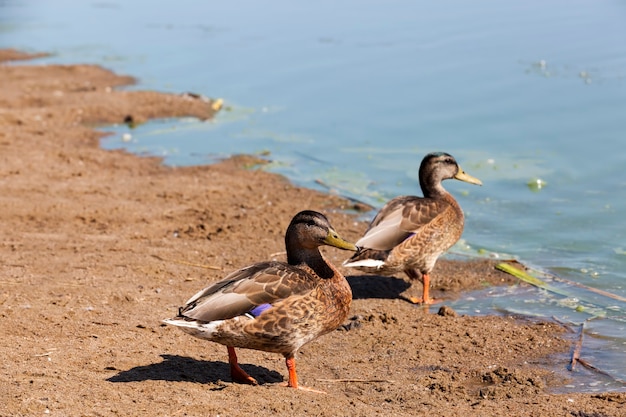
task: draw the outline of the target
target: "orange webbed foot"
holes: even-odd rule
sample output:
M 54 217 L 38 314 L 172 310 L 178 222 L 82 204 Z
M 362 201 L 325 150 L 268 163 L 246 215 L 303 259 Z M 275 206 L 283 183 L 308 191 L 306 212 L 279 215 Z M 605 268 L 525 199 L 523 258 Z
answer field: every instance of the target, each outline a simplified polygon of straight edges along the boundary
M 420 305 L 431 305 L 437 303 L 444 301 L 440 299 L 429 298 L 425 300 L 424 299 L 423 297 L 418 298 L 416 297 L 408 297 L 407 300 L 413 304 Z
M 234 382 L 242 384 L 259 385 L 255 378 L 252 377 L 237 365 L 233 366 L 231 363 L 231 377 Z
M 420 298 L 414 297 L 412 296 L 407 298 L 408 301 L 414 304 L 425 305 L 430 305 L 441 302 L 441 299 L 435 299 L 430 296 L 430 278 L 429 274 L 422 274 L 423 288 L 423 296 Z M 413 271 L 409 275 L 409 271 L 406 272 L 410 277 L 417 276 Z
M 258 385 L 258 382 L 252 377 L 245 372 L 238 364 L 237 356 L 233 347 L 227 346 L 229 360 L 231 377 L 234 382 L 244 384 L 254 385 Z

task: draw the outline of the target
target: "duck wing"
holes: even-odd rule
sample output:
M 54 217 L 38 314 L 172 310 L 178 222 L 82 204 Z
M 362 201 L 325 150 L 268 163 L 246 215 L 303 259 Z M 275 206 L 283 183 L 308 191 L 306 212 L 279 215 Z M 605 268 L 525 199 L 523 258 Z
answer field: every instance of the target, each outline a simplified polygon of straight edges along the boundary
M 363 237 L 356 242 L 357 247 L 387 251 L 392 249 L 412 235 L 417 233 L 444 211 L 449 204 L 445 200 L 410 196 L 396 197 L 386 204 L 374 218 Z
M 248 313 L 257 307 L 272 303 L 291 296 L 308 292 L 315 286 L 315 280 L 310 273 L 286 263 L 270 261 L 256 264 L 236 271 L 230 274 L 223 279 L 200 291 L 188 300 L 185 306 L 181 308 L 179 315 L 193 319 L 208 322 L 227 319 Z

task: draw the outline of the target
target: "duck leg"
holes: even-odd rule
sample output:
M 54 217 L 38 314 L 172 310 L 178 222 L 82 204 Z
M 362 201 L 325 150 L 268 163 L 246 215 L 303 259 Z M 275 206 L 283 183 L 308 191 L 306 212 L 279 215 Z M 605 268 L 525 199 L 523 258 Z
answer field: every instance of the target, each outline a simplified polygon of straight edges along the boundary
M 286 364 L 288 371 L 288 380 L 287 387 L 289 387 L 307 391 L 317 393 L 326 394 L 326 392 L 307 387 L 302 386 L 298 384 L 298 380 L 296 370 L 295 359 L 296 358 L 292 355 L 286 357 Z
M 414 269 L 408 269 L 404 271 L 411 280 L 411 281 L 420 280 L 423 285 L 423 294 L 421 298 L 413 297 L 408 297 L 409 301 L 415 304 L 424 304 L 429 305 L 441 301 L 430 297 L 430 277 L 428 273 L 421 274 L 420 272 Z
M 423 274 L 422 279 L 423 277 L 423 290 L 422 303 L 425 304 L 431 304 L 436 303 L 434 299 L 430 297 L 430 278 L 429 274 Z
M 233 381 L 238 383 L 254 385 L 258 385 L 257 381 L 246 373 L 238 364 L 237 355 L 236 355 L 234 347 L 228 346 L 227 345 L 229 363 L 230 367 L 231 377 Z
M 288 381 L 287 386 L 290 387 L 294 388 L 298 388 L 298 380 L 296 371 L 295 358 L 296 357 L 290 356 L 286 358 L 286 364 L 288 371 Z

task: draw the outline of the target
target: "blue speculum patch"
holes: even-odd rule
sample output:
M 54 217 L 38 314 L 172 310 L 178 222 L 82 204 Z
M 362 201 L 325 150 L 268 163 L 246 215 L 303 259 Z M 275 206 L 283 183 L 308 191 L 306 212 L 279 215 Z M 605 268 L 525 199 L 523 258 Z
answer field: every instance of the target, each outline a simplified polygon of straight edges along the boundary
M 258 306 L 249 311 L 248 315 L 249 314 L 256 318 L 257 317 L 266 310 L 270 308 L 272 304 L 266 303 Z

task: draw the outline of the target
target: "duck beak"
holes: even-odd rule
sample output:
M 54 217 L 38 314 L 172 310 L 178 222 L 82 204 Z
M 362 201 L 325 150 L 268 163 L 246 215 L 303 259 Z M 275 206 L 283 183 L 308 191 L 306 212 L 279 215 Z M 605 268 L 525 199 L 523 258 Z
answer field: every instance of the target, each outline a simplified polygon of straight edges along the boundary
M 465 182 L 478 185 L 482 185 L 482 181 L 470 175 L 463 171 L 463 170 L 459 165 L 459 167 L 457 174 L 453 177 L 456 179 Z
M 347 241 L 340 237 L 338 233 L 330 228 L 328 234 L 324 240 L 327 245 L 333 246 L 341 249 L 355 251 L 358 249 L 354 244 Z

